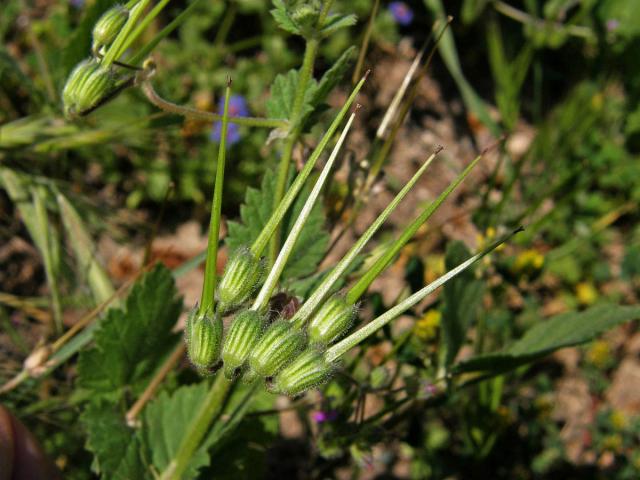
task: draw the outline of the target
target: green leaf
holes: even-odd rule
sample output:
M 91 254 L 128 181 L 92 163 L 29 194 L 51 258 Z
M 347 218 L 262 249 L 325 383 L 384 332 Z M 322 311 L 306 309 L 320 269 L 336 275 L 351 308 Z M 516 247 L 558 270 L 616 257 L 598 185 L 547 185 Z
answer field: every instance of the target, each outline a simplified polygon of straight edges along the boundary
M 94 334 L 95 345 L 90 349 L 81 352 L 79 360 L 79 386 L 92 390 L 94 394 L 111 396 L 120 394 L 125 386 L 143 387 L 145 379 L 160 365 L 163 357 L 175 345 L 176 337 L 171 331 L 181 311 L 182 303 L 177 297 L 177 293 L 171 273 L 165 266 L 158 265 L 135 284 L 128 297 L 124 309 L 110 309 Z
M 230 250 L 234 250 L 239 247 L 251 245 L 271 216 L 276 182 L 276 175 L 268 169 L 264 176 L 260 190 L 249 188 L 246 195 L 245 202 L 240 209 L 240 216 L 243 223 L 229 222 L 226 242 Z M 321 203 L 319 201 L 314 207 L 300 235 L 282 275 L 283 279 L 299 278 L 313 273 L 324 254 L 330 237 L 324 229 L 325 218 Z M 309 193 L 308 188 L 304 188 L 294 203 L 289 213 L 283 220 L 283 239 L 288 234 Z
M 444 309 L 443 307 L 441 324 L 443 336 L 442 355 L 445 367 L 451 365 L 466 338 L 466 334 L 475 316 L 482 299 L 484 288 L 483 282 L 475 277 L 473 268 L 469 268 L 447 283 L 443 289 Z M 451 244 L 447 248 L 445 259 L 446 271 L 450 270 L 470 257 L 470 253 L 463 243 L 458 241 Z
M 325 101 L 332 90 L 341 80 L 351 65 L 352 59 L 357 49 L 353 46 L 344 51 L 343 53 L 329 70 L 325 72 L 314 91 L 310 102 L 312 106 L 316 107 Z
M 96 255 L 96 247 L 79 212 L 67 198 L 62 193 L 58 193 L 57 198 L 60 214 L 67 237 L 73 251 L 77 260 L 79 270 L 82 275 L 86 275 L 87 281 L 97 304 L 106 301 L 113 295 L 115 291 L 107 274 Z
M 585 343 L 595 338 L 604 332 L 622 323 L 640 318 L 640 306 L 621 306 L 608 304 L 596 306 L 581 312 L 571 312 L 558 315 L 533 327 L 518 341 L 504 351 L 474 357 L 456 364 L 453 369 L 454 373 L 474 372 L 495 373 L 505 372 L 539 359 L 559 349 Z
M 267 116 L 271 118 L 284 119 L 290 119 L 299 79 L 299 70 L 292 69 L 285 74 L 279 74 L 275 79 L 270 91 L 270 96 L 266 103 Z M 301 113 L 302 119 L 313 110 L 312 100 L 318 87 L 316 80 L 311 79 L 308 84 Z
M 141 479 L 149 478 L 148 469 L 144 466 L 140 456 L 140 444 L 135 432 L 124 423 L 124 415 L 113 408 L 110 404 L 103 403 L 101 404 L 90 404 L 81 416 L 81 420 L 87 431 L 87 449 L 94 453 L 94 468 L 105 478 L 116 480 Z
M 335 14 L 328 17 L 320 32 L 321 36 L 328 36 L 340 29 L 343 28 L 355 25 L 357 23 L 357 19 L 356 15 L 350 14 L 346 15 L 340 14 Z
M 181 387 L 171 395 L 166 392 L 161 393 L 158 397 L 145 408 L 143 416 L 144 420 L 142 433 L 144 445 L 149 452 L 149 457 L 154 467 L 159 471 L 164 471 L 176 454 L 192 418 L 200 407 L 205 398 L 210 387 L 208 382 L 200 382 L 199 384 Z M 192 457 L 188 467 L 184 474 L 183 478 L 188 479 L 193 478 L 197 475 L 198 469 L 209 464 L 209 456 L 207 452 L 210 442 L 205 440 Z
M 303 35 L 295 23 L 290 17 L 285 4 L 284 0 L 273 0 L 273 4 L 275 8 L 270 11 L 271 14 L 280 28 L 290 33 L 298 35 Z
M 279 427 L 277 417 L 273 415 L 254 417 L 244 417 L 235 427 L 232 433 L 224 438 L 215 447 L 212 451 L 213 464 L 211 468 L 211 476 L 206 478 L 237 480 L 251 480 L 257 478 L 265 478 L 266 474 L 268 449 L 277 440 Z M 261 409 L 268 409 L 273 407 L 273 396 L 263 392 L 262 395 L 254 395 L 252 399 L 252 411 L 261 405 Z

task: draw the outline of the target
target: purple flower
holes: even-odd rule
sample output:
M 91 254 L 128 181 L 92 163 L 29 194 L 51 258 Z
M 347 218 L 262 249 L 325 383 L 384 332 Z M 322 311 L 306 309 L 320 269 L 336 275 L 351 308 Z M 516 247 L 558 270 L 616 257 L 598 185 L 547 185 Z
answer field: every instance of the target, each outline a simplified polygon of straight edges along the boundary
M 79 9 L 83 7 L 85 2 L 83 1 L 85 0 L 70 0 L 69 2 L 74 8 Z
M 420 390 L 418 396 L 423 399 L 427 399 L 432 397 L 438 394 L 439 390 L 437 386 L 430 382 L 425 380 L 420 382 Z
M 317 423 L 322 423 L 334 421 L 338 416 L 338 412 L 335 410 L 331 410 L 327 411 L 316 411 L 312 413 L 312 419 Z
M 414 16 L 413 10 L 404 2 L 400 1 L 394 1 L 389 4 L 389 10 L 392 14 L 397 23 L 401 25 L 406 26 L 412 23 Z
M 240 95 L 232 95 L 229 100 L 229 106 L 228 113 L 230 117 L 245 117 L 249 115 L 249 110 L 245 98 Z M 241 138 L 240 130 L 238 125 L 230 122 L 227 129 L 227 144 L 232 145 L 238 142 Z M 210 136 L 211 141 L 219 142 L 221 138 L 222 122 L 220 121 L 215 122 Z M 219 102 L 218 107 L 218 113 L 223 115 L 224 107 L 224 97 L 222 97 Z
M 606 28 L 608 32 L 613 32 L 619 28 L 620 22 L 616 19 L 608 19 L 606 23 Z

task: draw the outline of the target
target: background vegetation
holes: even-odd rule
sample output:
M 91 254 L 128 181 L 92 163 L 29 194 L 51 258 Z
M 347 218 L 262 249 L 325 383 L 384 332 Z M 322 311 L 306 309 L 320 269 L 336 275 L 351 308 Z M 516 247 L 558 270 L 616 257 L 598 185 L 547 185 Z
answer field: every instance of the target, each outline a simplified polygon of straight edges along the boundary
M 363 105 L 347 151 L 315 217 L 316 228 L 285 276 L 284 291 L 304 296 L 310 287 L 303 279 L 336 258 L 403 184 L 437 144 L 445 145 L 442 161 L 376 241 L 380 247 L 428 200 L 432 200 L 482 149 L 503 135 L 504 141 L 485 158 L 463 186 L 369 290 L 361 312 L 364 318 L 380 313 L 492 241 L 499 230 L 525 224 L 526 232 L 369 341 L 349 365 L 349 376 L 297 401 L 260 393 L 233 435 L 218 443 L 214 429 L 198 458 L 201 478 L 484 478 L 607 478 L 628 479 L 640 477 L 640 395 L 640 341 L 635 322 L 626 323 L 593 343 L 562 350 L 543 361 L 459 390 L 447 391 L 436 379 L 442 323 L 451 317 L 466 327 L 459 359 L 501 349 L 548 316 L 593 309 L 605 316 L 609 304 L 635 305 L 640 291 L 640 230 L 638 226 L 640 125 L 640 11 L 635 0 L 426 0 L 405 3 L 414 16 L 403 21 L 388 2 L 380 2 L 363 66 L 373 71 L 358 100 Z M 117 455 L 103 445 L 123 431 L 118 423 L 96 435 L 94 426 L 114 421 L 101 411 L 118 389 L 95 372 L 100 344 L 78 356 L 75 349 L 60 350 L 56 368 L 26 376 L 22 361 L 108 299 L 152 257 L 179 271 L 178 291 L 164 270 L 156 271 L 127 298 L 146 298 L 143 310 L 124 297 L 115 301 L 136 323 L 127 334 L 142 340 L 155 330 L 161 350 L 131 349 L 137 367 L 115 355 L 107 363 L 111 377 L 126 377 L 122 406 L 140 396 L 155 368 L 169 355 L 179 336 L 170 332 L 177 315 L 197 302 L 202 273 L 187 261 L 206 249 L 206 227 L 219 138 L 213 123 L 189 120 L 160 111 L 137 89 L 129 89 L 90 115 L 74 122 L 63 117 L 60 93 L 70 71 L 90 51 L 92 25 L 114 1 L 3 0 L 0 22 L 0 293 L 0 379 L 20 379 L 1 399 L 36 435 L 65 478 L 119 478 L 108 474 Z M 156 91 L 173 101 L 218 113 L 228 76 L 251 116 L 281 116 L 273 98 L 292 98 L 282 74 L 303 64 L 304 40 L 278 27 L 269 1 L 237 0 L 197 3 L 182 25 L 154 48 Z M 249 221 L 258 211 L 277 165 L 283 150 L 267 129 L 240 126 L 228 153 L 223 215 Z M 358 52 L 376 1 L 335 1 L 334 10 L 357 16 L 355 25 L 334 31 L 321 42 L 313 76 L 320 80 L 352 45 L 352 61 L 334 90 L 316 105 L 292 157 L 299 168 L 349 91 Z M 387 107 L 437 18 L 454 17 L 425 76 L 417 82 L 414 101 L 375 183 L 373 198 L 358 212 L 352 186 L 366 181 L 368 153 L 376 150 L 376 132 Z M 162 448 L 152 443 L 175 434 L 187 420 L 191 400 L 207 390 L 185 360 L 170 373 L 156 399 L 144 411 L 144 420 L 159 427 L 143 434 L 155 466 L 162 464 Z M 139 43 L 145 44 L 190 4 L 175 0 L 152 22 Z M 180 293 L 186 300 L 157 306 L 158 323 L 146 325 L 155 297 L 172 298 Z M 391 395 L 399 382 L 411 392 L 412 402 L 395 403 Z M 229 222 L 230 238 L 252 234 Z M 189 385 L 189 394 L 170 396 L 181 385 Z

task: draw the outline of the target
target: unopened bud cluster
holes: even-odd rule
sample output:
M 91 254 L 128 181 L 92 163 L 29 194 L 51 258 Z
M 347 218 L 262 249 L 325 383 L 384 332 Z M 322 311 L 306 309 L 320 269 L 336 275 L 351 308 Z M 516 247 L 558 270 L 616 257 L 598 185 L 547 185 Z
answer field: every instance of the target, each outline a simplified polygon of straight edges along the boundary
M 116 5 L 104 13 L 95 24 L 93 29 L 92 56 L 82 61 L 76 66 L 67 79 L 62 93 L 64 112 L 67 117 L 72 118 L 89 111 L 114 91 L 117 81 L 117 73 L 111 65 L 107 66 L 102 64 L 102 57 L 105 51 L 114 41 L 126 23 L 129 17 L 129 11 L 125 6 Z
M 185 336 L 190 360 L 199 371 L 205 373 L 222 364 L 222 372 L 229 379 L 239 377 L 248 383 L 260 378 L 266 380 L 269 390 L 293 396 L 298 395 L 326 381 L 335 369 L 335 365 L 324 358 L 324 351 L 327 346 L 342 336 L 351 327 L 355 314 L 355 307 L 349 304 L 340 296 L 333 296 L 321 306 L 305 327 L 297 328 L 288 319 L 280 318 L 270 322 L 266 316 L 244 306 L 261 281 L 263 272 L 263 263 L 254 257 L 249 249 L 241 248 L 231 255 L 216 290 L 217 306 L 215 314 L 203 315 L 194 310 L 187 321 Z M 222 315 L 229 313 L 237 309 L 225 333 L 222 324 Z

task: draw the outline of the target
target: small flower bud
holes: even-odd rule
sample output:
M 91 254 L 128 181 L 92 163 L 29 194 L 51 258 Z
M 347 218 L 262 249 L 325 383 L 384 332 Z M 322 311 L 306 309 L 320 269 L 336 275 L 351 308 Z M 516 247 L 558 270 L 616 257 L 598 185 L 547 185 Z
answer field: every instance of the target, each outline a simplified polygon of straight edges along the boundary
M 94 59 L 87 59 L 78 64 L 69 76 L 63 90 L 62 97 L 66 117 L 72 117 L 85 111 L 94 106 L 113 89 L 115 83 L 115 79 L 110 71 L 102 66 Z
M 224 364 L 224 371 L 226 378 L 232 378 L 238 368 L 242 367 L 261 336 L 263 329 L 263 320 L 258 312 L 251 310 L 247 310 L 240 313 L 236 316 L 227 332 L 222 350 L 222 357 Z
M 92 50 L 96 53 L 104 46 L 109 46 L 113 42 L 120 31 L 129 18 L 129 11 L 124 5 L 116 5 L 104 13 L 95 24 L 93 30 L 93 39 Z
M 185 340 L 187 347 L 187 352 L 190 360 L 195 367 L 199 370 L 205 370 L 215 364 L 219 359 L 223 333 L 223 327 L 221 318 L 208 313 L 201 313 L 196 306 L 189 315 L 186 323 L 185 332 Z
M 263 263 L 253 255 L 248 248 L 244 247 L 235 251 L 231 256 L 227 263 L 222 277 L 219 284 L 218 293 L 219 308 L 223 311 L 227 311 L 241 304 L 248 299 L 257 286 L 261 279 L 263 271 Z
M 308 328 L 309 339 L 312 344 L 318 344 L 325 345 L 330 343 L 344 334 L 352 325 L 355 314 L 355 306 L 348 304 L 341 296 L 334 296 L 328 299 L 309 323 Z
M 292 396 L 298 395 L 327 381 L 333 370 L 333 366 L 325 360 L 322 354 L 314 349 L 307 349 L 288 366 L 281 371 L 276 377 L 274 384 L 275 389 L 279 392 Z
M 270 377 L 276 374 L 289 363 L 293 360 L 298 353 L 304 346 L 304 336 L 288 322 L 283 320 L 280 320 L 273 323 L 265 332 L 263 336 L 252 351 L 249 357 L 249 366 L 256 373 L 263 377 Z

